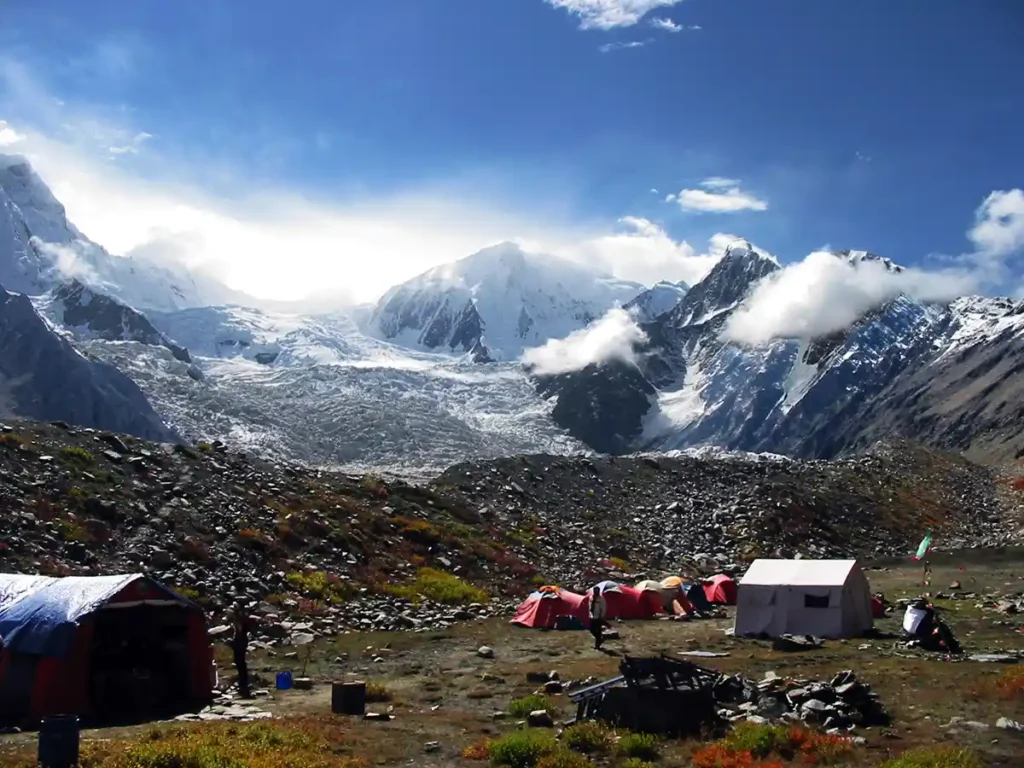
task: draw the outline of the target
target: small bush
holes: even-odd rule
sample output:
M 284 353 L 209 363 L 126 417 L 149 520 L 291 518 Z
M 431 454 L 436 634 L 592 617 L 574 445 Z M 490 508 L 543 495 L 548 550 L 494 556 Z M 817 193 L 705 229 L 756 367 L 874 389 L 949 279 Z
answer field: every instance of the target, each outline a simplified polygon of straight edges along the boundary
M 61 457 L 69 462 L 85 466 L 93 464 L 95 460 L 94 456 L 89 451 L 77 446 L 63 446 L 59 452 Z
M 305 572 L 298 571 L 287 574 L 286 580 L 297 590 L 315 600 L 321 600 L 332 603 L 339 603 L 350 597 L 353 588 L 336 575 L 321 571 Z
M 598 754 L 610 751 L 613 739 L 613 733 L 608 727 L 598 721 L 586 720 L 566 728 L 563 737 L 563 741 L 570 750 L 585 754 Z
M 654 768 L 654 763 L 638 758 L 634 757 L 632 758 L 628 758 L 621 763 L 621 768 Z
M 658 738 L 654 734 L 630 733 L 622 737 L 617 746 L 618 753 L 622 756 L 636 758 L 643 760 L 652 761 L 658 758 L 660 753 L 660 746 Z
M 479 761 L 490 759 L 490 741 L 485 739 L 463 749 L 461 753 L 461 757 L 466 760 Z
M 23 437 L 16 433 L 4 433 L 0 435 L 0 446 L 11 448 L 18 448 L 25 442 Z
M 891 759 L 883 763 L 880 768 L 983 768 L 983 763 L 977 755 L 970 750 L 952 747 L 927 747 L 910 750 L 899 756 Z
M 588 758 L 581 754 L 564 749 L 559 749 L 549 755 L 542 757 L 537 763 L 537 768 L 592 768 L 593 764 Z
M 487 592 L 466 582 L 454 575 L 431 568 L 423 568 L 418 571 L 416 579 L 411 585 L 386 585 L 382 588 L 390 594 L 407 599 L 417 603 L 424 598 L 440 603 L 452 605 L 486 602 L 490 597 Z
M 820 733 L 800 727 L 789 727 L 782 725 L 761 725 L 750 723 L 740 723 L 723 739 L 701 748 L 693 757 L 693 767 L 698 768 L 770 768 L 794 760 L 811 764 L 829 765 L 841 762 L 852 752 L 852 741 L 847 738 Z
M 388 702 L 393 699 L 393 695 L 384 683 L 380 682 L 368 682 L 366 685 L 366 698 L 367 702 L 374 703 Z
M 501 739 L 491 742 L 489 746 L 489 753 L 493 765 L 511 768 L 535 768 L 543 757 L 555 752 L 557 748 L 557 743 L 553 734 L 547 731 L 526 730 L 512 733 Z
M 541 710 L 549 710 L 549 702 L 547 698 L 540 694 L 532 694 L 519 699 L 514 700 L 509 704 L 508 711 L 512 716 L 522 718 L 527 717 L 531 712 Z

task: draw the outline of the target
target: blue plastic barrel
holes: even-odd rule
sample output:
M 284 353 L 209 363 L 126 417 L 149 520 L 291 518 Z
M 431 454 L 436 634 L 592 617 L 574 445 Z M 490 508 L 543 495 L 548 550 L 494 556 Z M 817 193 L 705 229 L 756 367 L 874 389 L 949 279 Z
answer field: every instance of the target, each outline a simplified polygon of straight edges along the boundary
M 77 765 L 79 757 L 80 729 L 78 717 L 73 715 L 46 716 L 41 721 L 38 738 L 38 763 L 43 768 L 72 768 Z
M 279 690 L 284 690 L 291 689 L 293 684 L 292 673 L 291 671 L 286 671 L 282 672 L 278 672 L 276 676 L 276 688 Z

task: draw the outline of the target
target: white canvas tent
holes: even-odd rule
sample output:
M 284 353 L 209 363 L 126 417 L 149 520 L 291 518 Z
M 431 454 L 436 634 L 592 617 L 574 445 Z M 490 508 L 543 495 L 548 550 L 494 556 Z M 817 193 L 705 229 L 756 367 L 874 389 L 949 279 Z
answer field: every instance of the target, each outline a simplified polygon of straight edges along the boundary
M 793 560 L 759 559 L 754 561 L 739 583 L 735 625 L 735 636 L 766 634 L 775 637 L 787 634 L 835 638 L 858 636 L 873 626 L 870 590 L 867 579 L 855 560 Z

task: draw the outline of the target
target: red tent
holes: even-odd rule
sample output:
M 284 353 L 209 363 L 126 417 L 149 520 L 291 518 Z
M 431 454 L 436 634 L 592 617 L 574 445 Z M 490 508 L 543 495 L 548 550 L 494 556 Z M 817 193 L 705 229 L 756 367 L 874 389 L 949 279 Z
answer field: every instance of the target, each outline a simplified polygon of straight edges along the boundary
M 738 590 L 735 580 L 728 576 L 723 574 L 718 574 L 705 581 L 703 587 L 707 599 L 711 604 L 732 605 L 736 605 Z
M 664 611 L 663 600 L 659 594 L 646 590 L 641 590 L 612 582 L 602 582 L 599 586 L 606 601 L 608 619 L 650 619 L 656 614 Z M 589 616 L 590 589 L 584 598 L 583 609 L 585 616 Z
M 564 615 L 577 617 L 585 626 L 588 616 L 584 597 L 560 588 L 548 587 L 532 593 L 519 607 L 511 623 L 530 628 L 553 628 L 557 617 Z
M 0 636 L 4 637 L 0 660 L 0 720 L 36 719 L 55 714 L 103 717 L 112 716 L 146 716 L 181 712 L 212 699 L 213 658 L 203 609 L 171 590 L 139 574 L 96 577 L 56 578 L 16 574 L 0 574 Z M 143 672 L 149 675 L 141 686 L 153 711 L 144 711 L 145 705 L 132 699 L 129 689 Z

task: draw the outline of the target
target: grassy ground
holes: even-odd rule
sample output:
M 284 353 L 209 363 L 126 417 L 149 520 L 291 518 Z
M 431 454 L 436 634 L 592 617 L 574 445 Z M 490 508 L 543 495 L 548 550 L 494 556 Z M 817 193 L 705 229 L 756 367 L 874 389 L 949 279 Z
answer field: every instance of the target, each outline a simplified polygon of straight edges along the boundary
M 265 707 L 283 718 L 277 726 L 200 725 L 181 734 L 162 726 L 155 738 L 151 726 L 84 733 L 85 753 L 98 756 L 96 766 L 173 766 L 207 768 L 207 763 L 145 761 L 145 755 L 124 763 L 124 739 L 182 749 L 189 739 L 213 739 L 217 744 L 253 748 L 218 766 L 416 765 L 429 766 L 473 765 L 460 755 L 466 747 L 515 731 L 516 718 L 492 719 L 492 713 L 538 688 L 527 680 L 527 673 L 557 671 L 563 680 L 616 675 L 620 653 L 639 655 L 696 649 L 726 652 L 728 657 L 705 660 L 707 666 L 756 678 L 771 670 L 783 676 L 823 679 L 850 668 L 877 691 L 895 719 L 891 728 L 864 730 L 869 743 L 844 759 L 847 765 L 875 766 L 908 749 L 941 742 L 975 751 L 987 766 L 1021 765 L 1024 736 L 993 727 L 1000 716 L 1024 721 L 1024 672 L 1013 682 L 1016 665 L 946 661 L 935 655 L 919 656 L 897 649 L 894 639 L 829 641 L 824 649 L 797 653 L 774 652 L 769 643 L 734 639 L 725 634 L 730 618 L 695 622 L 652 621 L 618 625 L 623 639 L 609 644 L 610 653 L 593 651 L 586 632 L 532 632 L 511 627 L 504 620 L 422 634 L 354 634 L 315 643 L 307 672 L 319 683 L 312 691 L 273 692 Z M 902 561 L 868 573 L 874 591 L 884 591 L 889 599 L 944 591 L 956 580 L 977 599 L 935 600 L 968 652 L 1024 648 L 1023 620 L 995 613 L 993 597 L 1024 590 L 1024 554 L 1011 552 L 935 558 L 930 588 L 921 586 L 922 569 Z M 386 723 L 331 716 L 329 680 L 372 680 L 382 701 L 368 705 L 372 711 L 392 711 L 394 719 Z M 34 735 L 0 736 L 0 766 L 31 765 Z M 300 670 L 301 662 L 280 651 L 256 653 L 252 666 L 268 685 L 278 669 Z M 697 743 L 672 742 L 661 745 L 660 765 L 690 765 Z M 569 717 L 573 708 L 564 696 L 552 696 L 550 701 L 559 716 Z M 877 623 L 880 631 L 898 631 L 900 612 Z M 475 651 L 483 644 L 495 649 L 495 659 L 480 658 Z M 981 724 L 951 728 L 946 727 L 954 716 Z M 625 757 L 609 758 L 605 765 L 627 765 Z M 438 751 L 427 751 L 427 742 L 438 742 Z

